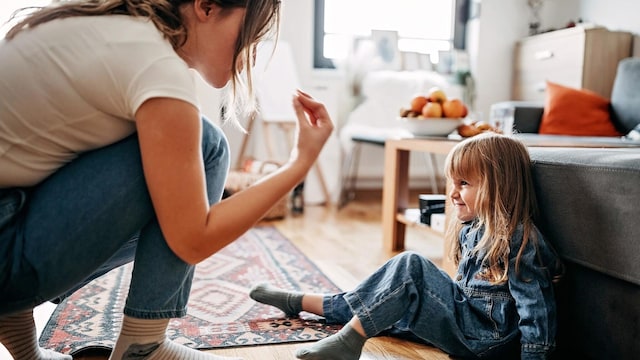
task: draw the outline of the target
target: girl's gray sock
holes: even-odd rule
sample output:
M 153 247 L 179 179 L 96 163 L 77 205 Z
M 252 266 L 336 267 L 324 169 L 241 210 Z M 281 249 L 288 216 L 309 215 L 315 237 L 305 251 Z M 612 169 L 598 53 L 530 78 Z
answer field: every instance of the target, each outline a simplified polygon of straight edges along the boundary
M 276 307 L 283 311 L 288 316 L 297 316 L 302 310 L 302 303 L 303 293 L 295 292 L 289 292 L 272 287 L 267 284 L 258 284 L 251 289 L 249 295 L 255 301 Z
M 314 360 L 355 360 L 359 359 L 364 345 L 367 339 L 361 335 L 347 323 L 338 333 L 321 340 L 309 347 L 300 349 L 296 353 L 297 359 Z

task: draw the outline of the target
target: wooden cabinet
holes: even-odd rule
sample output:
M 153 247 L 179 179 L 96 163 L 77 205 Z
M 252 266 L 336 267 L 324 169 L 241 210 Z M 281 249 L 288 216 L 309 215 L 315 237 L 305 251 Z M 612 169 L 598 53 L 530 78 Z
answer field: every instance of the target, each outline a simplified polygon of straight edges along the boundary
M 618 63 L 621 59 L 631 56 L 632 33 L 610 31 L 603 27 L 585 26 L 578 26 L 573 28 L 564 29 L 525 38 L 516 44 L 512 96 L 515 100 L 538 101 L 545 101 L 545 89 L 547 80 L 571 87 L 589 89 L 609 99 Z

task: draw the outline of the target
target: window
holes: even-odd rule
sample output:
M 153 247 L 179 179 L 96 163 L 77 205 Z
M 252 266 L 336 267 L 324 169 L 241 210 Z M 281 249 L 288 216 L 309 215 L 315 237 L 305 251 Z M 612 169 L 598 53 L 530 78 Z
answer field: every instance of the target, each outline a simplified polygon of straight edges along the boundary
M 370 37 L 371 30 L 392 30 L 398 32 L 398 49 L 402 51 L 429 54 L 433 62 L 437 62 L 439 51 L 449 51 L 453 49 L 463 49 L 468 0 L 397 0 L 393 1 L 371 0 L 315 0 L 314 47 L 314 68 L 333 68 L 333 60 L 344 58 L 356 40 Z
M 15 22 L 7 23 L 12 14 L 17 10 L 23 8 L 33 6 L 44 6 L 50 4 L 53 0 L 3 0 L 0 3 L 0 38 L 4 38 L 5 34 L 11 27 Z

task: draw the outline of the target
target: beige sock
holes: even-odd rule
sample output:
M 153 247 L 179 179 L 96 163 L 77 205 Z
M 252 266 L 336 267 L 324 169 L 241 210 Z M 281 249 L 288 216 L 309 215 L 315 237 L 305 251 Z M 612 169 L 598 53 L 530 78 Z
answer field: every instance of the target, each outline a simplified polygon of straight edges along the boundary
M 166 338 L 166 330 L 170 319 L 141 319 L 124 316 L 122 328 L 120 334 L 110 357 L 109 360 L 130 360 L 134 359 L 157 360 L 234 360 L 234 358 L 221 357 L 199 351 L 173 342 Z
M 14 359 L 25 360 L 72 360 L 71 356 L 40 348 L 38 342 L 33 314 L 33 310 L 28 310 L 23 312 L 6 316 L 0 318 L 0 341 L 7 349 Z

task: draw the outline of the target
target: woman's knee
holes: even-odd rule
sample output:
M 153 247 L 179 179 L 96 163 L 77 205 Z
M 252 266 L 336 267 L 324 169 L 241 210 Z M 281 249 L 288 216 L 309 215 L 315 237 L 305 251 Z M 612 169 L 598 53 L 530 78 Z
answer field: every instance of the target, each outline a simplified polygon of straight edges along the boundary
M 228 169 L 230 158 L 230 151 L 227 137 L 220 127 L 214 124 L 204 117 L 202 119 L 203 126 L 202 137 L 202 148 L 205 165 L 207 167 L 213 165 L 217 167 L 221 166 Z
M 221 199 L 229 170 L 230 162 L 230 152 L 228 142 L 226 136 L 220 127 L 203 118 L 202 149 L 207 185 L 207 191 L 209 198 L 210 204 L 217 202 Z

